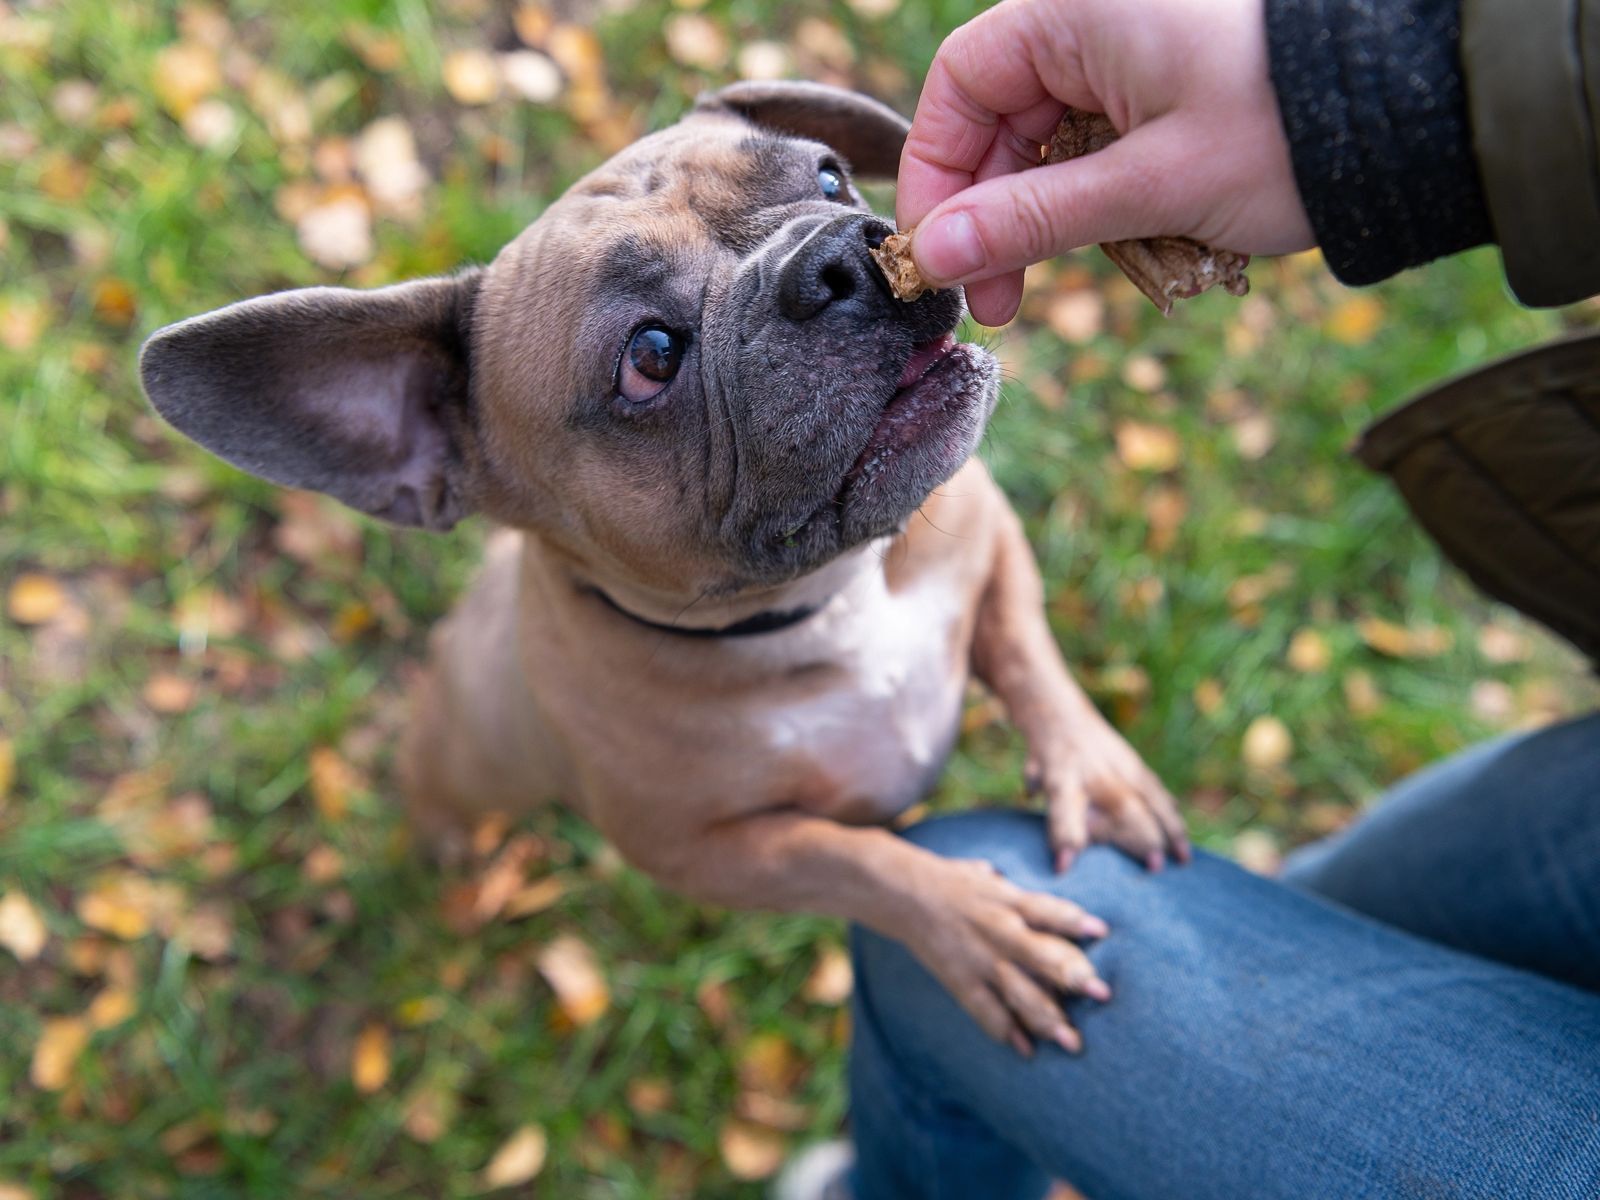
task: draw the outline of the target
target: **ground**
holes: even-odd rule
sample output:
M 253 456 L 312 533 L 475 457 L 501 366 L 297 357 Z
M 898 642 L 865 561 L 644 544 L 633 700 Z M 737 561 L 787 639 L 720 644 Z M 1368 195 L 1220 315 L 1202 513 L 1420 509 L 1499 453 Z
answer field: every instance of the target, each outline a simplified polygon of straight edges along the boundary
M 213 7 L 106 0 L 32 4 L 0 2 L 0 413 L 0 1107 L 0 1198 L 548 1195 L 554 1197 L 753 1197 L 787 1146 L 835 1131 L 842 1117 L 847 978 L 835 923 L 711 912 L 673 898 L 622 865 L 591 829 L 556 810 L 525 826 L 480 828 L 471 864 L 441 871 L 409 845 L 389 772 L 402 688 L 431 624 L 460 592 L 485 534 L 473 523 L 446 537 L 386 530 L 322 500 L 248 480 L 175 438 L 142 405 L 133 368 L 139 339 L 163 323 L 251 294 L 318 281 L 370 286 L 487 259 L 575 176 L 715 83 L 774 71 L 856 85 L 909 109 L 930 54 L 972 4 L 603 1 L 598 7 L 334 0 Z M 1411 524 L 1394 494 L 1344 453 L 1363 424 L 1428 381 L 1600 317 L 1600 308 L 1532 314 L 1511 302 L 1489 249 L 1372 290 L 1341 289 L 1314 255 L 1254 265 L 1251 297 L 1205 296 L 1165 321 L 1091 250 L 1034 273 L 1022 319 L 988 338 L 1008 365 L 1005 395 L 982 451 L 1023 515 L 1046 572 L 1054 629 L 1091 692 L 1183 800 L 1200 844 L 1268 870 L 1280 850 L 1339 827 L 1394 779 L 1474 740 L 1593 704 L 1575 659 L 1531 626 L 1479 599 Z M 977 696 L 935 806 L 1021 804 L 1020 749 L 989 701 Z

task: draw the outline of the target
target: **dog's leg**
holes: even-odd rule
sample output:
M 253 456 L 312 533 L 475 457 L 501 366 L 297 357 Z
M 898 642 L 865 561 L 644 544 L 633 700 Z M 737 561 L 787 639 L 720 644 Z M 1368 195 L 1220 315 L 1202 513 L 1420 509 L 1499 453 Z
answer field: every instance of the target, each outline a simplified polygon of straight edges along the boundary
M 1106 1000 L 1111 992 L 1073 940 L 1104 936 L 1105 924 L 1065 899 L 1016 887 L 985 861 L 945 859 L 879 828 L 848 826 L 791 808 L 737 818 L 700 830 L 674 830 L 665 822 L 642 828 L 636 821 L 613 837 L 624 856 L 668 887 L 700 901 L 734 907 L 819 913 L 857 921 L 906 945 L 990 1034 L 1029 1054 L 1030 1036 L 1050 1040 L 1075 1053 L 1082 1043 L 1065 1018 L 1054 992 L 1069 992 Z
M 1165 787 L 1121 736 L 1105 721 L 1071 676 L 1046 620 L 1042 579 L 1017 516 L 1007 507 L 999 523 L 991 572 L 978 610 L 973 643 L 973 672 L 997 694 L 1029 745 L 1029 783 L 1046 797 L 1050 837 L 1059 870 L 1065 870 L 1090 839 L 1112 842 L 1156 870 L 1168 853 L 1185 862 L 1190 850 L 1182 819 Z

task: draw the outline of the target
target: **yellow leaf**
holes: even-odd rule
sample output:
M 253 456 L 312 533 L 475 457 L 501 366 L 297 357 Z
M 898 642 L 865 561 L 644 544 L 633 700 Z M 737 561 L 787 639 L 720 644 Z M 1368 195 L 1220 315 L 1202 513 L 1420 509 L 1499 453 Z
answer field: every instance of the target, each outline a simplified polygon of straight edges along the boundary
M 1301 629 L 1295 633 L 1290 643 L 1287 654 L 1288 663 L 1294 670 L 1308 674 L 1315 674 L 1326 670 L 1331 663 L 1331 652 L 1326 641 L 1318 631 L 1311 629 Z
M 1371 674 L 1363 669 L 1353 669 L 1345 673 L 1342 683 L 1342 687 L 1347 707 L 1354 716 L 1369 716 L 1377 712 L 1382 706 L 1382 697 Z
M 1371 340 L 1383 323 L 1384 309 L 1381 303 L 1370 295 L 1357 294 L 1344 301 L 1334 308 L 1324 323 L 1324 332 L 1334 340 L 1350 346 L 1363 345 Z
M 1374 650 L 1393 657 L 1435 657 L 1447 651 L 1453 644 L 1453 638 L 1449 631 L 1436 625 L 1424 624 L 1411 628 L 1377 617 L 1367 617 L 1358 622 L 1358 630 L 1363 640 Z
M 390 1049 L 391 1041 L 389 1031 L 384 1025 L 375 1022 L 367 1025 L 357 1037 L 352 1054 L 351 1076 L 353 1084 L 360 1093 L 370 1095 L 383 1087 L 389 1078 L 391 1067 Z
M 508 919 L 517 919 L 544 911 L 559 901 L 566 891 L 567 883 L 560 877 L 552 875 L 528 884 L 511 897 L 502 913 Z
M 88 1042 L 90 1031 L 87 1021 L 81 1017 L 74 1016 L 45 1019 L 39 1040 L 35 1046 L 30 1068 L 30 1079 L 36 1087 L 49 1091 L 59 1091 L 69 1083 L 78 1058 Z
M 1168 427 L 1133 421 L 1124 421 L 1118 425 L 1115 436 L 1118 456 L 1125 465 L 1134 470 L 1164 472 L 1174 469 L 1180 461 L 1181 445 L 1175 432 Z
M 112 879 L 102 883 L 93 891 L 80 895 L 75 909 L 86 925 L 124 940 L 135 940 L 145 935 L 150 930 L 150 919 L 137 886 L 129 887 L 120 879 Z
M 351 795 L 359 786 L 359 777 L 352 767 L 331 747 L 317 747 L 311 751 L 308 763 L 309 785 L 313 801 L 319 812 L 327 819 L 334 822 L 342 821 L 347 814 Z
M 1256 770 L 1270 770 L 1282 767 L 1289 759 L 1293 750 L 1292 737 L 1283 722 L 1272 716 L 1257 717 L 1247 728 L 1242 743 L 1242 757 L 1246 765 Z
M 609 1007 L 609 991 L 592 949 L 577 936 L 563 935 L 546 945 L 537 956 L 538 969 L 554 992 L 562 1011 L 574 1026 L 582 1027 L 599 1018 Z
M 168 112 L 181 121 L 196 103 L 219 88 L 223 81 L 220 63 L 214 48 L 197 42 L 183 41 L 165 47 L 156 57 L 154 66 L 153 91 Z
M 853 973 L 849 956 L 841 947 L 828 943 L 819 952 L 817 962 L 802 988 L 802 994 L 810 1002 L 831 1007 L 844 1003 L 849 997 L 853 989 Z
M 1208 677 L 1199 681 L 1193 691 L 1193 700 L 1196 708 L 1203 716 L 1211 716 L 1221 709 L 1225 701 L 1225 696 L 1222 686 L 1216 679 Z
M 90 1004 L 86 1012 L 87 1021 L 93 1030 L 103 1030 L 124 1023 L 136 1010 L 136 1001 L 132 990 L 112 985 L 100 992 Z
M 446 1012 L 446 1003 L 442 998 L 435 996 L 425 996 L 408 999 L 396 1007 L 396 1018 L 400 1023 L 409 1027 L 415 1027 L 429 1023 L 441 1017 Z
M 39 625 L 53 620 L 67 604 L 67 594 L 61 584 L 50 576 L 35 572 L 26 572 L 17 576 L 8 590 L 7 611 L 12 620 L 22 625 Z
M 482 1172 L 484 1187 L 494 1189 L 515 1186 L 528 1182 L 539 1174 L 544 1164 L 548 1147 L 546 1134 L 541 1126 L 530 1124 L 520 1128 L 501 1145 Z
M 738 1076 L 743 1087 L 773 1095 L 785 1095 L 792 1090 L 802 1069 L 802 1063 L 794 1048 L 788 1040 L 776 1033 L 758 1033 L 749 1038 L 741 1049 L 737 1065 Z
M 21 961 L 28 962 L 37 958 L 49 938 L 47 928 L 29 898 L 21 892 L 9 891 L 0 896 L 0 943 Z
M 438 1139 L 447 1129 L 454 1110 L 454 1103 L 451 1095 L 435 1084 L 423 1084 L 412 1093 L 406 1102 L 402 1118 L 402 1126 L 412 1138 L 425 1144 L 430 1144 Z
M 736 1179 L 749 1182 L 762 1180 L 774 1174 L 782 1164 L 787 1154 L 787 1146 L 784 1138 L 768 1129 L 737 1119 L 723 1121 L 718 1138 L 719 1151 L 725 1166 Z
M 481 49 L 463 49 L 446 54 L 442 64 L 442 77 L 446 89 L 457 102 L 466 105 L 484 105 L 494 100 L 500 91 L 500 79 L 493 56 Z

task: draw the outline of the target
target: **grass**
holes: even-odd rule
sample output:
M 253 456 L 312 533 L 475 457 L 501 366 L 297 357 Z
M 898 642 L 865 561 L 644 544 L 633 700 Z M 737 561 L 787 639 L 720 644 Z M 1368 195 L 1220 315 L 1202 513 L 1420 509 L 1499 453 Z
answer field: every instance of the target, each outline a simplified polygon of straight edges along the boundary
M 590 828 L 554 810 L 526 825 L 530 882 L 556 880 L 560 898 L 526 918 L 474 924 L 461 911 L 501 844 L 487 829 L 481 858 L 455 873 L 430 867 L 406 840 L 388 770 L 405 672 L 473 569 L 484 530 L 471 525 L 445 538 L 398 533 L 243 477 L 176 439 L 145 411 L 134 377 L 137 342 L 158 325 L 250 294 L 321 281 L 373 285 L 487 259 L 616 138 L 666 122 L 734 68 L 685 66 L 663 39 L 676 10 L 654 0 L 606 7 L 587 101 L 461 103 L 443 79 L 452 50 L 515 45 L 511 10 L 486 0 L 240 4 L 225 9 L 86 0 L 0 13 L 0 247 L 0 578 L 14 615 L 0 621 L 0 777 L 1 893 L 24 897 L 49 934 L 37 957 L 0 952 L 0 1183 L 31 1197 L 462 1196 L 485 1191 L 484 1167 L 517 1128 L 538 1124 L 550 1141 L 543 1174 L 507 1193 L 581 1197 L 759 1196 L 736 1143 L 828 1135 L 843 1119 L 845 1026 L 837 1003 L 806 983 L 841 943 L 830 922 L 709 912 L 672 898 L 624 867 Z M 1482 601 L 1435 553 L 1388 488 L 1343 453 L 1361 425 L 1426 382 L 1597 317 L 1595 308 L 1534 314 L 1510 303 L 1492 252 L 1482 250 L 1357 295 L 1339 288 L 1312 257 L 1255 265 L 1253 298 L 1203 297 L 1165 323 L 1091 252 L 1035 274 L 1024 318 L 994 338 L 1010 377 L 983 453 L 1021 510 L 1042 560 L 1060 642 L 1099 701 L 1186 803 L 1201 844 L 1256 859 L 1335 828 L 1394 779 L 1475 739 L 1591 704 L 1572 658 L 1534 629 Z M 907 107 L 938 40 L 973 8 L 956 2 L 887 12 L 740 0 L 700 10 L 734 51 L 758 37 L 786 44 L 798 73 L 859 84 Z M 405 118 L 431 176 L 412 219 L 379 219 L 371 258 L 341 275 L 308 259 L 285 210 L 337 188 L 338 142 L 387 114 Z M 934 804 L 1017 804 L 1020 746 L 980 701 Z M 564 934 L 593 947 L 611 1002 L 592 1024 L 576 1024 L 540 976 L 540 950 Z M 164 49 L 180 41 L 206 46 L 222 73 L 204 89 L 236 126 L 202 145 L 175 119 L 197 102 Z M 1279 720 L 1293 743 L 1286 760 L 1247 762 L 1245 732 L 1262 717 Z M 39 1045 L 66 1027 L 89 1040 L 41 1073 Z M 787 1105 L 750 1125 L 752 1093 Z M 24 622 L 15 604 L 31 587 L 40 607 Z M 1370 618 L 1399 628 L 1386 654 Z

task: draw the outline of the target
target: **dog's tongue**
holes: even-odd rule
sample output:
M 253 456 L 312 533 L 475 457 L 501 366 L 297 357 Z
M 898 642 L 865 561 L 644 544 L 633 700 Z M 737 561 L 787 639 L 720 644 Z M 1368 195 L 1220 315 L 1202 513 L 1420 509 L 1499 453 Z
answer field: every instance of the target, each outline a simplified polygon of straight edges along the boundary
M 897 390 L 906 388 L 918 382 L 933 363 L 951 351 L 955 345 L 955 339 L 953 333 L 947 333 L 916 346 L 902 373 L 896 386 Z

